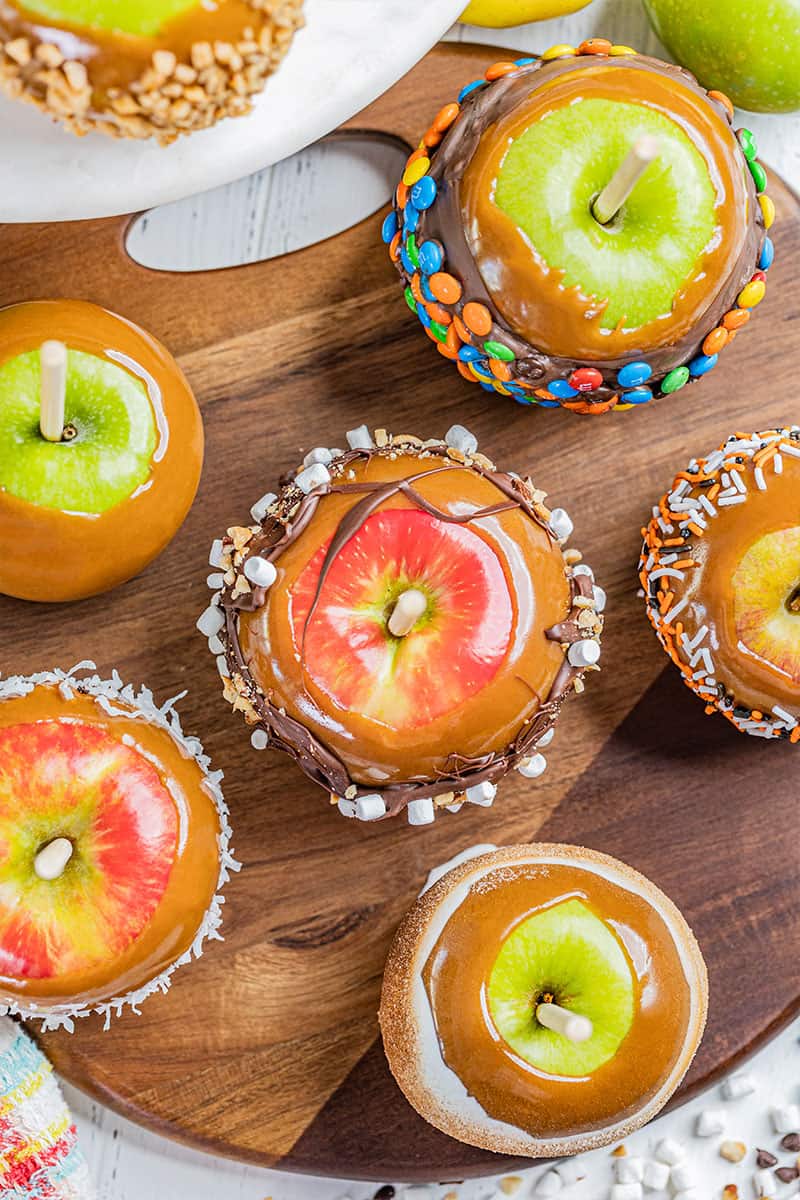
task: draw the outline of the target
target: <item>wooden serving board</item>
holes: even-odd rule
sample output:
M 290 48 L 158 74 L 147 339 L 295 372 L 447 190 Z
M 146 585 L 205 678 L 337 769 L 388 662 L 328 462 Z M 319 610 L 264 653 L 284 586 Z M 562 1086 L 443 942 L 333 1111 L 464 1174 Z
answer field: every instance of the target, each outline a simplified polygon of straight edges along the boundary
M 298 1171 L 378 1179 L 452 1179 L 504 1169 L 506 1162 L 441 1136 L 415 1115 L 389 1076 L 378 1040 L 376 1014 L 384 957 L 395 927 L 431 867 L 477 841 L 563 840 L 584 843 L 619 856 L 650 876 L 684 909 L 707 955 L 712 985 L 709 1030 L 679 1098 L 684 1099 L 750 1052 L 800 1011 L 800 852 L 796 835 L 798 750 L 737 735 L 722 718 L 706 718 L 658 647 L 636 592 L 640 531 L 650 506 L 692 454 L 710 450 L 731 432 L 796 421 L 800 323 L 800 216 L 795 198 L 772 177 L 777 255 L 763 308 L 703 384 L 629 413 L 588 420 L 554 410 L 529 410 L 470 386 L 434 350 L 409 314 L 378 234 L 380 215 L 324 243 L 267 263 L 194 276 L 152 273 L 133 264 L 123 252 L 124 221 L 0 228 L 0 302 L 64 295 L 96 301 L 141 322 L 176 352 L 200 399 L 206 424 L 207 461 L 198 500 L 173 545 L 140 578 L 105 596 L 61 608 L 0 600 L 3 671 L 27 672 L 89 657 L 166 697 L 186 687 L 183 720 L 224 771 L 242 872 L 228 887 L 223 942 L 178 974 L 173 988 L 103 1032 L 95 1018 L 41 1040 L 63 1076 L 129 1117 L 197 1147 Z M 205 603 L 209 543 L 298 460 L 298 448 L 341 444 L 344 431 L 364 421 L 400 432 L 441 435 L 455 421 L 466 424 L 498 464 L 531 473 L 575 518 L 576 538 L 610 597 L 602 673 L 565 709 L 542 781 L 507 780 L 493 808 L 441 815 L 433 827 L 412 829 L 402 819 L 368 826 L 344 820 L 286 757 L 252 751 L 245 728 L 222 700 L 214 662 L 193 623 Z M 432 113 L 504 51 L 442 45 L 350 126 L 414 141 Z

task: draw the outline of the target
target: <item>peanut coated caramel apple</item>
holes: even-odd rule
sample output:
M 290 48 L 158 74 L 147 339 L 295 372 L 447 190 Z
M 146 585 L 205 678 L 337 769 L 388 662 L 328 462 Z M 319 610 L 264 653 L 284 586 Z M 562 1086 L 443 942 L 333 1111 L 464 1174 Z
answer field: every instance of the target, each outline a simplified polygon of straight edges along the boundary
M 0 308 L 0 545 L 0 592 L 27 600 L 64 601 L 80 599 L 110 589 L 136 575 L 167 546 L 183 522 L 195 496 L 202 468 L 204 439 L 200 413 L 186 378 L 166 348 L 134 323 L 92 304 L 68 300 L 45 300 Z
M 539 57 L 496 63 L 438 112 L 407 163 L 382 234 L 404 283 L 406 299 L 440 354 L 454 362 L 464 379 L 524 404 L 565 408 L 587 416 L 627 410 L 678 390 L 707 374 L 763 298 L 775 248 L 766 233 L 775 214 L 751 132 L 732 129 L 733 107 L 721 92 L 706 92 L 687 71 L 598 37 L 574 47 L 557 45 Z
M 328 790 L 342 815 L 372 822 L 405 810 L 411 825 L 429 824 L 441 808 L 458 809 L 464 801 L 490 806 L 500 779 L 513 768 L 532 779 L 546 768 L 543 753 L 566 695 L 583 689 L 584 672 L 597 669 L 605 597 L 577 550 L 563 548 L 573 526 L 564 510 L 545 507 L 545 495 L 528 479 L 500 471 L 479 451 L 473 434 L 453 425 L 442 442 L 361 427 L 346 434 L 349 450 L 312 449 L 280 496 L 269 492 L 252 508 L 253 525 L 230 528 L 211 550 L 213 600 L 197 624 L 216 657 L 226 698 L 251 726 L 253 746 L 262 750 L 268 743 L 291 754 L 304 772 Z
M 462 856 L 422 894 L 401 924 L 386 962 L 379 1019 L 389 1065 L 405 1096 L 425 1120 L 454 1138 L 494 1152 L 537 1157 L 567 1155 L 620 1141 L 655 1116 L 678 1087 L 700 1043 L 707 1015 L 707 973 L 698 945 L 679 910 L 652 882 L 618 860 L 582 847 L 532 843 L 501 848 L 477 847 L 477 857 Z
M 220 787 L 222 772 L 212 770 L 198 740 L 184 735 L 172 700 L 158 707 L 150 690 L 124 685 L 115 671 L 109 681 L 91 673 L 95 664 L 86 661 L 69 672 L 58 670 L 0 680 L 0 1003 L 2 1011 L 43 1020 L 43 1028 L 73 1027 L 74 1019 L 96 1011 L 106 1018 L 137 1005 L 154 991 L 166 991 L 177 968 L 202 954 L 207 939 L 220 937 L 222 888 L 237 865 L 229 847 L 228 815 Z
M 245 115 L 289 48 L 296 29 L 302 24 L 302 0 L 50 0 L 0 0 L 0 89 L 10 97 L 28 101 L 79 136 L 96 130 L 118 138 L 154 138 L 165 146 L 182 134 L 206 128 L 225 117 Z
M 800 742 L 800 426 L 750 434 L 736 433 L 705 458 L 693 459 L 655 508 L 646 529 L 639 571 L 649 618 L 664 649 L 681 672 L 685 683 L 705 702 L 707 713 L 720 712 L 740 731 L 756 736 Z

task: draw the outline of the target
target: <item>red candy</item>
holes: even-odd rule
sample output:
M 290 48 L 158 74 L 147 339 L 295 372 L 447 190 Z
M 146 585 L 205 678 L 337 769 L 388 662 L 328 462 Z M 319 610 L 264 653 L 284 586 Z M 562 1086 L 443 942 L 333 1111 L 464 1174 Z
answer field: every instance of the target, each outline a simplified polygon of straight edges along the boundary
M 602 386 L 603 380 L 601 372 L 594 368 L 577 368 L 570 376 L 568 381 L 571 386 L 580 392 L 588 392 L 593 391 Z

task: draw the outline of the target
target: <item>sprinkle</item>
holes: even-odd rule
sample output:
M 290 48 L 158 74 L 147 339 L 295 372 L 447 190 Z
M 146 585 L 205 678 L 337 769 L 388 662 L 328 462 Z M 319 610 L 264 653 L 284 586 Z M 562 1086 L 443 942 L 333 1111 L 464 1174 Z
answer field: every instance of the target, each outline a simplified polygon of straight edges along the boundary
M 549 61 L 558 58 L 577 55 L 577 48 L 568 44 L 556 44 L 544 52 L 541 57 L 545 61 Z
M 768 231 L 774 222 L 775 216 L 775 207 L 774 203 L 770 197 L 763 192 L 758 196 L 765 227 Z
M 766 291 L 766 287 L 763 281 L 757 280 L 749 282 L 739 295 L 737 299 L 738 305 L 744 309 L 751 309 L 757 306 L 764 298 Z

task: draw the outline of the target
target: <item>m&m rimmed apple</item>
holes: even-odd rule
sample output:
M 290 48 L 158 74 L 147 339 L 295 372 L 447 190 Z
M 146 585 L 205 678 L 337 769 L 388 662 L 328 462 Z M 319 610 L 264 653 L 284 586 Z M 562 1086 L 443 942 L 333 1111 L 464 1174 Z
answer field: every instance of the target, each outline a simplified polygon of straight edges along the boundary
M 217 5 L 196 0 L 23 0 L 4 0 L 0 8 L 0 89 L 12 98 L 26 100 L 79 135 L 96 130 L 118 138 L 156 138 L 165 145 L 182 134 L 209 127 L 224 117 L 244 115 L 251 110 L 252 100 L 281 61 L 302 19 L 302 0 L 225 0 Z
M 83 302 L 47 300 L 0 308 L 0 544 L 0 593 L 41 602 L 75 600 L 107 590 L 136 575 L 165 548 L 183 522 L 197 491 L 203 460 L 202 418 L 187 380 L 166 348 L 138 326 L 100 307 Z
M 361 428 L 347 433 L 348 450 L 312 449 L 281 494 L 267 493 L 251 510 L 253 525 L 233 527 L 211 547 L 213 601 L 197 622 L 217 660 L 226 699 L 246 717 L 256 749 L 272 745 L 291 754 L 345 816 L 369 822 L 404 812 L 412 825 L 430 824 L 442 808 L 492 804 L 498 782 L 513 768 L 532 779 L 546 768 L 544 754 L 563 701 L 571 691 L 583 691 L 583 674 L 598 667 L 604 596 L 577 550 L 563 547 L 573 528 L 565 510 L 545 507 L 545 495 L 530 480 L 498 470 L 478 449 L 474 435 L 454 425 L 442 441 Z
M 708 989 L 706 967 L 692 932 L 674 904 L 648 879 L 614 858 L 578 846 L 531 844 L 499 848 L 480 846 L 459 856 L 450 869 L 439 870 L 400 925 L 386 963 L 379 1018 L 388 1064 L 409 1102 L 432 1125 L 461 1141 L 496 1152 L 536 1157 L 567 1155 L 620 1141 L 655 1116 L 678 1087 L 700 1043 L 706 1020 Z
M 526 405 L 562 407 L 587 416 L 627 410 L 677 391 L 706 375 L 763 298 L 774 249 L 766 232 L 775 214 L 751 132 L 733 129 L 733 108 L 722 92 L 706 92 L 687 71 L 595 37 L 577 47 L 555 46 L 541 56 L 494 64 L 440 111 L 407 162 L 381 234 L 404 282 L 406 301 L 443 357 L 453 361 L 464 379 Z
M 87 661 L 67 672 L 57 670 L 0 680 L 0 1005 L 3 1011 L 43 1020 L 45 1028 L 72 1027 L 75 1018 L 97 1012 L 109 1019 L 129 1006 L 134 1008 L 151 993 L 166 990 L 177 968 L 202 953 L 207 938 L 219 937 L 223 886 L 237 865 L 230 850 L 227 810 L 220 787 L 222 772 L 212 770 L 198 740 L 184 735 L 172 700 L 159 707 L 147 687 L 136 691 L 115 673 L 107 681 L 92 673 L 95 665 Z
M 646 529 L 639 570 L 649 618 L 664 649 L 682 673 L 684 681 L 705 703 L 707 713 L 720 712 L 740 731 L 756 736 L 800 742 L 800 439 L 800 427 L 794 426 L 751 434 L 736 433 L 707 456 L 693 459 L 654 508 Z

